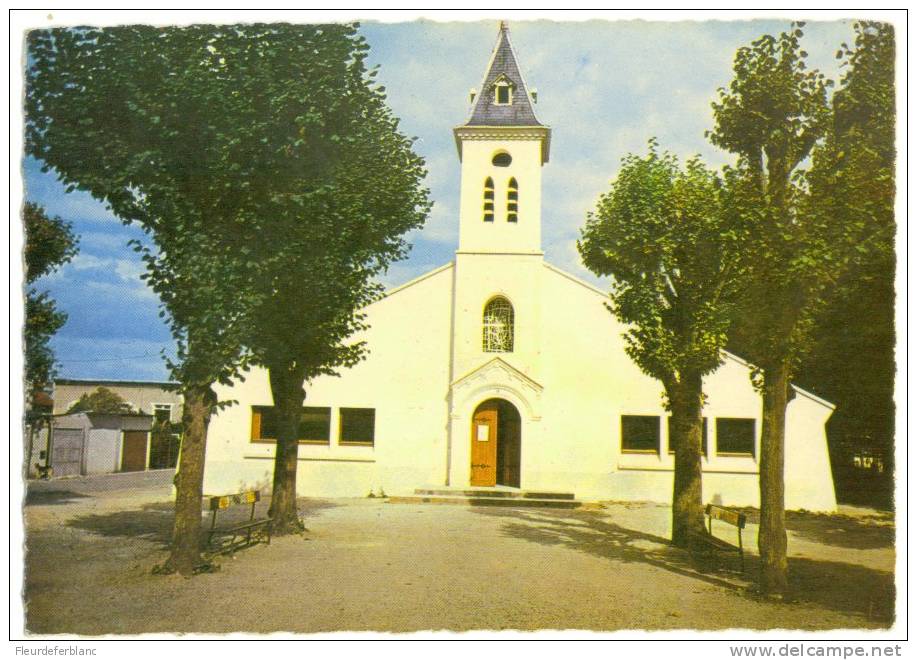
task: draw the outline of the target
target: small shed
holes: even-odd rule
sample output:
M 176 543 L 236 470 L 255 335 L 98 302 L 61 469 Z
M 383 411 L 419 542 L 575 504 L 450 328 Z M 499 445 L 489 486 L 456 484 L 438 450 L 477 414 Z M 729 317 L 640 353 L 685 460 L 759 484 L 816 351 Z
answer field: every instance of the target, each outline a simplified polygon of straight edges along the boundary
M 85 412 L 58 416 L 54 418 L 51 445 L 51 458 L 52 472 L 55 477 L 119 472 L 142 471 L 149 468 L 150 440 L 153 416 L 140 414 L 106 414 Z

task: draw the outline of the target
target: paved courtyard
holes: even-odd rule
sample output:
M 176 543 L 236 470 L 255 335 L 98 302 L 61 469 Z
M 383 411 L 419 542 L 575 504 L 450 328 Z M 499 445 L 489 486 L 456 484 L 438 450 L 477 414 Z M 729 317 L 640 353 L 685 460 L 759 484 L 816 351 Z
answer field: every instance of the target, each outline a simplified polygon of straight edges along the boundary
M 170 473 L 102 486 L 92 480 L 52 481 L 32 489 L 27 499 L 26 626 L 31 633 L 132 634 L 148 632 L 274 632 L 581 629 L 588 630 L 770 628 L 798 629 L 883 628 L 892 622 L 894 553 L 892 517 L 863 510 L 847 510 L 840 515 L 788 514 L 789 546 L 797 602 L 785 604 L 760 601 L 753 592 L 754 556 L 742 575 L 736 558 L 724 557 L 713 565 L 698 565 L 667 544 L 669 508 L 651 504 L 609 504 L 596 512 L 387 503 L 381 500 L 301 500 L 309 533 L 302 537 L 285 537 L 219 559 L 220 572 L 190 578 L 153 576 L 150 569 L 164 559 L 171 529 Z M 751 525 L 744 538 L 754 548 L 756 527 Z

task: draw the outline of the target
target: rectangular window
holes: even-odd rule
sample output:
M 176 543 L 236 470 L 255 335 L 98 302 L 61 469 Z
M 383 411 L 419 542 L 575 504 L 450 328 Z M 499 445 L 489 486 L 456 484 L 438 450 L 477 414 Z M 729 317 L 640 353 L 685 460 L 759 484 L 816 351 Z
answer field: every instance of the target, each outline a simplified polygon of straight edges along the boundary
M 716 450 L 718 455 L 754 456 L 755 448 L 755 418 L 716 418 Z
M 303 407 L 299 427 L 299 442 L 303 444 L 328 444 L 330 440 L 330 431 L 331 411 L 330 407 Z M 271 406 L 252 406 L 251 442 L 276 442 L 277 436 L 277 419 L 275 408 Z
M 625 453 L 659 453 L 660 445 L 660 417 L 654 416 L 621 415 L 621 450 Z
M 373 445 L 375 433 L 375 409 L 369 408 L 340 408 L 340 423 L 339 444 L 347 444 Z
M 701 450 L 702 455 L 707 456 L 708 421 L 708 417 L 702 417 L 702 427 Z M 668 416 L 667 419 L 668 445 L 668 454 L 674 454 L 675 452 L 674 446 L 672 442 L 672 416 Z
M 510 103 L 510 89 L 508 85 L 498 85 L 496 89 L 497 96 L 496 103 L 502 105 L 506 105 Z
M 153 413 L 156 421 L 161 423 L 164 422 L 170 422 L 171 420 L 172 404 L 153 404 Z

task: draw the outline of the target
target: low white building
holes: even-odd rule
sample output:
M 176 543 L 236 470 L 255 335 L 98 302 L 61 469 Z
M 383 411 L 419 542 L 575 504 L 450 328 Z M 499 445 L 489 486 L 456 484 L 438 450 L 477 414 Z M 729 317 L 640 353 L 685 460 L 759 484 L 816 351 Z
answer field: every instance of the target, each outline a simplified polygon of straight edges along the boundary
M 585 500 L 671 501 L 673 462 L 660 382 L 645 376 L 624 352 L 623 326 L 605 309 L 608 294 L 545 262 L 541 248 L 541 174 L 549 156 L 551 130 L 539 121 L 503 25 L 467 122 L 454 131 L 462 168 L 459 247 L 454 261 L 391 291 L 367 309 L 369 357 L 337 378 L 322 377 L 308 383 L 299 450 L 298 493 L 313 496 L 364 496 L 369 493 L 412 494 L 416 488 L 516 488 L 527 491 L 563 491 Z M 762 401 L 749 380 L 750 365 L 728 354 L 722 367 L 706 379 L 703 500 L 730 505 L 757 505 Z M 266 371 L 256 370 L 233 386 L 218 390 L 219 397 L 239 402 L 216 415 L 209 426 L 204 492 L 225 492 L 244 486 L 270 487 L 274 456 L 272 399 Z M 786 507 L 833 511 L 836 505 L 824 426 L 834 406 L 796 387 L 787 415 L 786 458 Z
M 111 414 L 84 412 L 53 417 L 53 428 L 50 439 L 52 476 L 59 477 L 142 471 L 150 469 L 152 416 L 140 414 Z

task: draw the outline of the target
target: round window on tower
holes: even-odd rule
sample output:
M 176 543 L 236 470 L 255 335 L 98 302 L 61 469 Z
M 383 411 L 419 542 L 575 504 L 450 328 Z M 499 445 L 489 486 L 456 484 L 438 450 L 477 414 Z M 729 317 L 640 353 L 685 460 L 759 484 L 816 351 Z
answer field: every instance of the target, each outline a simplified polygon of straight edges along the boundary
M 495 154 L 492 159 L 492 165 L 499 167 L 508 167 L 512 162 L 512 158 L 509 153 L 504 151 L 500 151 Z

